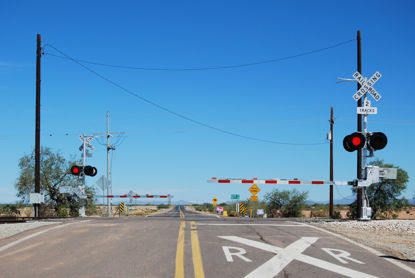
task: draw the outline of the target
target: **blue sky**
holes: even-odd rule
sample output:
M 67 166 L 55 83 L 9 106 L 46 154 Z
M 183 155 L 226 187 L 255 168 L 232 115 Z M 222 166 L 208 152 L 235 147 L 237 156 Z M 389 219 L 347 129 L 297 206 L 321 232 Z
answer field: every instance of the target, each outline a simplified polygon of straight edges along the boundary
M 355 38 L 357 30 L 362 31 L 362 74 L 367 77 L 378 71 L 384 76 L 374 86 L 383 97 L 378 103 L 372 99 L 372 106 L 378 107 L 379 114 L 369 116 L 369 131 L 382 131 L 389 137 L 388 147 L 376 152 L 376 157 L 405 169 L 409 173 L 410 181 L 404 195 L 411 199 L 415 194 L 414 148 L 411 143 L 415 125 L 413 84 L 415 53 L 414 13 L 415 4 L 410 1 L 206 1 L 59 1 L 11 1 L 0 4 L 0 23 L 2 27 L 2 52 L 0 56 L 0 92 L 4 99 L 0 104 L 0 115 L 3 120 L 0 138 L 2 144 L 0 202 L 17 202 L 14 184 L 19 174 L 18 159 L 34 149 L 35 97 L 35 60 L 36 34 L 41 33 L 45 54 L 42 58 L 42 92 L 41 145 L 49 147 L 67 157 L 80 157 L 78 135 L 106 132 L 106 112 L 110 112 L 110 127 L 113 132 L 123 131 L 127 136 L 114 152 L 112 161 L 113 193 L 124 194 L 131 190 L 141 194 L 173 194 L 176 200 L 204 202 L 216 197 L 221 201 L 228 201 L 231 194 L 240 194 L 242 199 L 249 198 L 248 185 L 237 184 L 229 185 L 205 183 L 211 177 L 329 179 L 329 145 L 325 139 L 329 126 L 330 107 L 334 106 L 334 180 L 353 180 L 356 176 L 356 154 L 346 152 L 342 145 L 343 137 L 356 130 L 356 104 L 352 97 L 357 88 L 354 82 L 336 84 L 336 77 L 351 78 L 356 69 L 356 41 L 313 54 L 255 66 L 216 70 L 194 71 L 149 71 L 121 69 L 85 64 L 90 68 L 136 94 L 175 112 L 208 125 L 241 135 L 282 142 L 303 143 L 327 143 L 308 146 L 273 144 L 249 140 L 221 133 L 182 119 L 150 105 L 110 84 L 71 61 L 50 55 L 60 55 L 53 47 L 75 58 L 109 64 L 157 68 L 195 68 L 242 64 L 291 56 L 335 45 Z M 95 151 L 87 163 L 98 167 L 98 175 L 86 181 L 92 186 L 106 170 L 106 148 L 94 140 Z M 309 191 L 309 199 L 320 201 L 328 200 L 328 186 L 296 186 L 296 189 Z M 334 192 L 335 200 L 352 195 L 349 187 L 337 187 Z M 259 199 L 276 186 L 262 185 Z M 293 186 L 279 186 L 281 190 Z

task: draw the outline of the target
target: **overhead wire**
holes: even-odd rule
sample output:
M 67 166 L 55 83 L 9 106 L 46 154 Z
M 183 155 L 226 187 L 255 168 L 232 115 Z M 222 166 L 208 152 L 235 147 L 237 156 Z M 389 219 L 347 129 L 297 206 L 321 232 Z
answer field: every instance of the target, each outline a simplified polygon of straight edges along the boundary
M 49 43 L 48 46 L 52 48 L 59 53 L 80 66 L 86 70 L 123 91 L 128 94 L 140 100 L 157 108 L 173 115 L 177 117 L 212 130 L 237 137 L 249 140 L 257 141 L 266 143 L 286 145 L 304 146 L 317 145 L 327 144 L 327 142 L 309 143 L 302 143 L 284 142 L 265 139 L 249 136 L 243 135 L 233 132 L 229 131 L 207 124 L 184 115 L 174 111 L 150 100 L 139 95 L 135 93 L 116 82 L 108 78 L 94 70 L 85 65 L 76 59 L 66 54 Z
M 44 52 L 44 54 L 64 59 L 68 59 L 70 60 L 74 59 L 82 63 L 108 67 L 125 69 L 134 70 L 157 71 L 195 71 L 216 70 L 220 70 L 238 68 L 254 66 L 265 64 L 273 63 L 296 58 L 303 56 L 314 54 L 320 52 L 341 46 L 352 42 L 356 40 L 356 38 L 345 41 L 329 46 L 317 49 L 283 57 L 265 60 L 239 64 L 231 65 L 223 65 L 207 67 L 183 68 L 154 67 L 141 67 L 137 66 L 117 65 L 99 62 L 85 60 L 72 58 L 65 55 L 62 56 L 47 52 Z M 45 46 L 51 46 L 51 44 L 45 44 L 44 48 Z M 57 49 L 52 46 L 52 48 Z

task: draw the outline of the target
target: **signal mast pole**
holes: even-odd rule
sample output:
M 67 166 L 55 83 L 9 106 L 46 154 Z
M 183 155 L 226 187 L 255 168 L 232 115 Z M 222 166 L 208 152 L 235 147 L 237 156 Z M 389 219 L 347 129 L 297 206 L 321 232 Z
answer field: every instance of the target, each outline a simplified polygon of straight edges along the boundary
M 362 73 L 361 64 L 361 34 L 359 29 L 357 32 L 357 70 L 360 74 Z M 357 180 L 362 179 L 362 150 L 360 149 L 358 150 L 357 151 Z M 359 217 L 362 207 L 362 188 L 357 188 L 357 213 L 358 217 Z M 361 114 L 357 114 L 357 130 L 358 132 L 362 132 L 362 118 Z M 362 99 L 361 97 L 358 101 L 357 105 L 358 107 L 362 107 Z M 361 86 L 359 82 L 357 82 L 357 89 L 358 91 L 361 87 Z

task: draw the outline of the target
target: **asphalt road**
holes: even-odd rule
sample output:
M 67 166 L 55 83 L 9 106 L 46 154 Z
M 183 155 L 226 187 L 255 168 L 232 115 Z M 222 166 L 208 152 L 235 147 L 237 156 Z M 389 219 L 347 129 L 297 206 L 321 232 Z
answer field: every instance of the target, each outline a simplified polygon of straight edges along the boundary
M 215 216 L 196 213 L 177 206 L 171 211 L 150 217 L 92 218 L 82 219 L 58 225 L 48 226 L 25 232 L 9 238 L 0 240 L 0 277 L 178 277 L 325 277 L 415 277 L 415 274 L 371 253 L 367 250 L 328 233 L 297 222 L 269 219 L 221 218 Z M 404 265 L 414 268 L 413 262 Z

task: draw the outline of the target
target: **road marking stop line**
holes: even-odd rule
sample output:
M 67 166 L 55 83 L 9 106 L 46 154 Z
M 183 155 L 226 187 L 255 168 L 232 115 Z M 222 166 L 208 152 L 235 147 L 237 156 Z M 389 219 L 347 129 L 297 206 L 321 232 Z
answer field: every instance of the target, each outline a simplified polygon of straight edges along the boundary
M 349 277 L 375 278 L 375 276 L 354 270 L 306 255 L 302 254 L 309 246 L 316 242 L 320 238 L 314 237 L 303 237 L 283 249 L 272 245 L 261 242 L 235 236 L 217 236 L 220 238 L 239 243 L 253 247 L 276 254 L 276 255 L 266 262 L 247 275 L 246 278 L 251 278 L 258 277 L 269 278 L 274 277 L 284 269 L 291 261 L 296 260 L 330 271 Z

